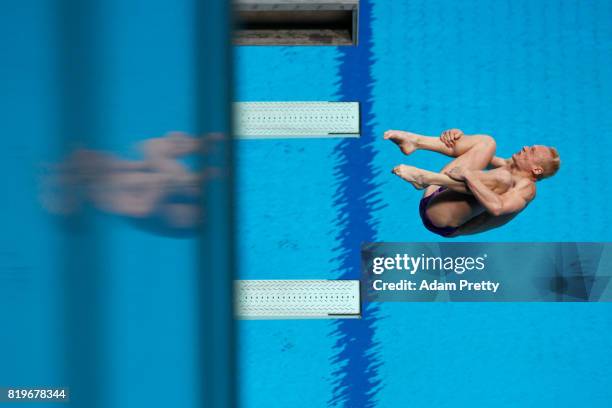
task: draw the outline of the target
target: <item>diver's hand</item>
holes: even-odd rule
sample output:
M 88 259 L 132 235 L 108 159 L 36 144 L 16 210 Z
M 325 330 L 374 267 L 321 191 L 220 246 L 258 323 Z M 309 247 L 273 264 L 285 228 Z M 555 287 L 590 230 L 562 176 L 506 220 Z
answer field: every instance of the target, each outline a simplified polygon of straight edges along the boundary
M 464 168 L 459 166 L 457 166 L 445 172 L 444 174 L 457 181 L 465 181 L 470 174 L 470 170 Z
M 440 139 L 446 146 L 450 148 L 454 147 L 456 141 L 460 139 L 464 134 L 460 129 L 450 129 L 445 131 L 441 133 Z

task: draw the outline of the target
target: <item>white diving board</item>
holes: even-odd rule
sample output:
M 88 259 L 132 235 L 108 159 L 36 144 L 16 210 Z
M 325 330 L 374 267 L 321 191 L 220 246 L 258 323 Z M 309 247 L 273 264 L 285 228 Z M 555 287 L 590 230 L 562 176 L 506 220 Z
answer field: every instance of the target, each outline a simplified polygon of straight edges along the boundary
M 235 316 L 240 319 L 309 319 L 332 318 L 361 318 L 360 285 L 359 280 L 236 280 L 234 284 L 234 300 Z
M 238 139 L 300 138 L 333 138 L 338 137 L 358 138 L 360 134 L 360 114 L 358 102 L 235 102 L 234 107 L 234 133 Z

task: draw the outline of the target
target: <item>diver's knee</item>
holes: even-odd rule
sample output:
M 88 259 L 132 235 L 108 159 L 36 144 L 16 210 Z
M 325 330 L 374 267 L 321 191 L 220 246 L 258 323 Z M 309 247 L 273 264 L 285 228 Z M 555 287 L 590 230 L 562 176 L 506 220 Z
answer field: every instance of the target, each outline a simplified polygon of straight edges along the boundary
M 488 135 L 479 135 L 480 140 L 478 144 L 481 149 L 485 150 L 490 154 L 494 155 L 496 150 L 496 142 L 494 138 L 492 136 Z
M 495 139 L 492 136 L 484 134 L 482 135 L 480 135 L 480 143 L 481 143 L 486 146 L 495 148 L 496 147 L 496 143 Z

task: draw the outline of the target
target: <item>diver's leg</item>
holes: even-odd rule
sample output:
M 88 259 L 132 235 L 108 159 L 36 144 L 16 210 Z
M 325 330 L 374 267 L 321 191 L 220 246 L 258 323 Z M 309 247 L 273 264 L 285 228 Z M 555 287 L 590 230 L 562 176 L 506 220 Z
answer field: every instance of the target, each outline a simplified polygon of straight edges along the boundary
M 186 188 L 190 189 L 194 189 L 199 183 L 200 176 L 181 160 L 182 157 L 202 151 L 203 139 L 194 137 L 182 132 L 170 132 L 162 137 L 148 139 L 140 143 L 140 147 L 145 157 L 144 163 L 146 163 L 149 169 L 163 175 L 168 180 L 164 188 L 167 193 L 174 191 L 182 191 Z
M 470 170 L 481 170 L 485 169 L 495 155 L 496 147 L 495 141 L 491 136 L 481 135 L 482 136 L 464 137 L 460 138 L 453 149 L 462 152 L 458 157 L 448 163 L 440 172 L 442 175 L 456 167 L 463 167 Z M 438 185 L 431 183 L 432 185 L 427 188 L 424 194 L 425 197 L 431 194 L 439 188 Z M 463 143 L 468 139 L 471 143 Z M 439 142 L 444 146 L 443 142 Z
M 482 135 L 478 137 L 475 143 L 470 144 L 468 148 L 461 150 L 461 154 L 457 155 L 454 160 L 450 161 L 440 172 L 445 173 L 455 167 L 462 167 L 471 170 L 484 170 L 495 156 L 496 146 L 495 140 L 489 136 Z M 455 149 L 459 146 L 463 138 L 458 140 Z M 461 145 L 458 149 L 462 149 Z
M 462 155 L 475 146 L 484 142 L 489 142 L 493 139 L 487 135 L 464 135 L 456 141 L 453 147 L 449 147 L 442 142 L 439 137 L 433 136 L 427 136 L 409 132 L 396 130 L 390 130 L 384 133 L 384 138 L 391 141 L 396 144 L 404 154 L 408 155 L 417 150 L 427 150 L 437 152 L 452 157 L 457 157 Z
M 161 137 L 148 139 L 140 143 L 141 149 L 145 157 L 145 161 L 152 169 L 166 173 L 173 174 L 179 177 L 186 175 L 189 171 L 185 165 L 179 158 L 197 152 L 201 145 L 200 140 L 185 133 L 177 132 L 171 132 Z
M 461 226 L 473 216 L 473 208 L 469 201 L 474 199 L 466 196 L 465 200 L 457 200 L 456 197 L 449 199 L 443 199 L 443 198 L 431 200 L 428 205 L 426 211 L 427 216 L 432 223 L 439 227 L 444 227 L 448 226 L 453 227 Z M 495 141 L 489 137 L 484 137 L 476 144 L 469 149 L 463 154 L 444 166 L 440 173 L 444 175 L 448 172 L 457 167 L 462 167 L 474 171 L 482 177 L 486 179 L 486 172 L 483 172 L 494 156 L 496 148 Z M 426 189 L 425 193 L 425 197 L 435 192 L 440 187 L 433 185 Z M 458 191 L 448 183 L 445 187 Z M 464 182 L 460 182 L 469 193 L 467 186 Z
M 161 137 L 147 139 L 140 143 L 140 147 L 147 159 L 152 160 L 167 160 L 198 153 L 205 154 L 214 148 L 216 143 L 222 142 L 225 138 L 224 134 L 216 132 L 207 134 L 203 136 L 193 136 L 183 132 L 172 131 Z
M 471 219 L 459 227 L 453 235 L 453 237 L 465 235 L 471 235 L 487 231 L 504 225 L 516 217 L 517 213 L 498 216 L 494 216 L 487 212 L 483 212 L 483 213 Z
M 402 164 L 395 167 L 392 172 L 404 180 L 412 184 L 417 189 L 423 189 L 432 186 L 436 189 L 439 187 L 444 187 L 462 193 L 471 194 L 467 188 L 465 182 L 454 180 L 445 174 L 433 172 Z
M 145 158 L 144 162 L 150 169 L 173 175 L 179 180 L 190 180 L 193 175 L 193 170 L 179 159 L 184 156 L 195 154 L 206 154 L 215 148 L 215 144 L 224 140 L 224 135 L 221 133 L 210 133 L 200 137 L 195 137 L 186 133 L 178 132 L 170 132 L 162 137 L 147 139 L 139 144 Z
M 496 147 L 494 139 L 484 135 L 474 144 L 445 166 L 440 173 L 429 172 L 421 169 L 412 168 L 408 166 L 396 167 L 397 171 L 395 174 L 410 182 L 418 188 L 426 188 L 424 197 L 431 195 L 442 186 L 461 193 L 468 193 L 465 183 L 456 181 L 448 177 L 445 173 L 456 167 L 462 167 L 471 170 L 476 171 L 485 169 L 494 156 Z M 455 196 L 452 200 L 443 200 L 442 198 L 430 201 L 427 211 L 428 217 L 433 224 L 439 227 L 462 225 L 471 215 L 472 209 L 468 202 L 468 197 L 464 200 L 457 200 Z

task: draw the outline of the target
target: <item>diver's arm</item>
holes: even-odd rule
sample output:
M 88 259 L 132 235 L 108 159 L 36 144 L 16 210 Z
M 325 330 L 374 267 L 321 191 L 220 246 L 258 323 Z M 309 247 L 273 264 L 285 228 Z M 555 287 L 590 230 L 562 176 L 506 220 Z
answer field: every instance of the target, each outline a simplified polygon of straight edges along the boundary
M 512 189 L 501 195 L 496 193 L 487 187 L 475 174 L 467 170 L 464 174 L 466 183 L 469 189 L 477 200 L 481 203 L 486 210 L 494 216 L 498 216 L 517 213 L 523 210 L 532 197 L 528 190 L 527 186 L 521 186 Z
M 505 166 L 507 163 L 508 165 L 508 159 L 501 158 L 501 157 L 496 156 L 492 158 L 489 165 L 492 168 L 497 168 Z

